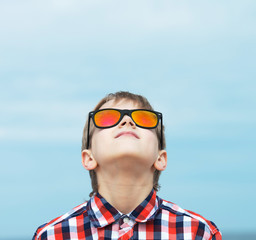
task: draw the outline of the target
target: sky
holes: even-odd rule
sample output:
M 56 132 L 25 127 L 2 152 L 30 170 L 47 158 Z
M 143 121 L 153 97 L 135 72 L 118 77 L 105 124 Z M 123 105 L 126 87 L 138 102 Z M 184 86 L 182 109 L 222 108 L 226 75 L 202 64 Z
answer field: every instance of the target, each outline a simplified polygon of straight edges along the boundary
M 255 232 L 256 197 L 255 154 L 256 133 L 255 92 L 256 20 L 256 1 L 158 1 L 154 0 L 130 1 L 87 1 L 75 0 L 17 1 L 0 1 L 0 129 L 1 227 L 0 239 L 15 238 L 31 238 L 38 226 L 66 212 L 88 199 L 91 188 L 88 173 L 81 165 L 81 142 L 83 127 L 89 111 L 108 93 L 122 90 L 144 95 L 158 112 L 162 112 L 166 133 L 168 161 L 168 168 L 161 174 L 159 196 L 180 206 L 198 213 L 215 222 L 222 232 Z

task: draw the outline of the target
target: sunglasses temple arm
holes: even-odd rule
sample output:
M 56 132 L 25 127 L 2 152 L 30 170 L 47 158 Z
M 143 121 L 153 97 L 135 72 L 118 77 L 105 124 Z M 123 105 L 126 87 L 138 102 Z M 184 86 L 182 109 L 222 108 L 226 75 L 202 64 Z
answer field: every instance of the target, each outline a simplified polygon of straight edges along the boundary
M 88 122 L 87 135 L 87 145 L 86 149 L 89 149 L 89 135 L 90 121 L 90 114 L 88 117 Z
M 163 117 L 161 117 L 161 141 L 160 139 L 161 143 L 160 141 L 161 147 L 161 151 L 163 148 L 163 135 L 162 137 L 163 133 Z

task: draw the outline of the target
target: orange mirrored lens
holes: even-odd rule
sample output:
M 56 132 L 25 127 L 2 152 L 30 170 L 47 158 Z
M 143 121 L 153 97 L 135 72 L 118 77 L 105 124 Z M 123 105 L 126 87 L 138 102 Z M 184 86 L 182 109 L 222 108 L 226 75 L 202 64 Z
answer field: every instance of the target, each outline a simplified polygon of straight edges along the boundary
M 94 120 L 96 125 L 100 127 L 107 127 L 112 126 L 116 124 L 120 118 L 121 113 L 115 110 L 103 110 L 98 112 L 94 115 Z
M 152 112 L 142 110 L 138 110 L 133 112 L 132 115 L 133 120 L 140 126 L 145 127 L 156 127 L 158 119 L 156 114 Z

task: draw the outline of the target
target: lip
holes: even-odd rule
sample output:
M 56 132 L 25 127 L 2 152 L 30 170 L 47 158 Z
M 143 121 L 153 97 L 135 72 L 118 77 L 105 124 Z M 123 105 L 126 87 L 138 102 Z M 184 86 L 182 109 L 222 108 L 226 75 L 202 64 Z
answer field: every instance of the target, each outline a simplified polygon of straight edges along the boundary
M 117 138 L 124 135 L 129 135 L 137 138 L 138 139 L 139 139 L 138 135 L 135 133 L 131 131 L 122 131 L 124 132 L 119 132 L 121 133 L 117 134 L 115 138 Z

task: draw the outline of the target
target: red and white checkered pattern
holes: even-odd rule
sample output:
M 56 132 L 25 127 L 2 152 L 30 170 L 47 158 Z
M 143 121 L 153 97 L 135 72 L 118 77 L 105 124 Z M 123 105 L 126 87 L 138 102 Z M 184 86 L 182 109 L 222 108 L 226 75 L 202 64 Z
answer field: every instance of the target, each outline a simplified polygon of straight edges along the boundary
M 76 240 L 117 239 L 124 240 L 133 239 L 144 240 L 148 239 L 197 240 L 221 240 L 222 236 L 215 224 L 207 220 L 198 214 L 181 208 L 175 204 L 161 199 L 157 195 L 153 189 L 146 199 L 133 211 L 126 215 L 121 213 L 112 206 L 98 193 L 88 201 L 76 207 L 69 212 L 39 227 L 34 235 L 33 240 Z

